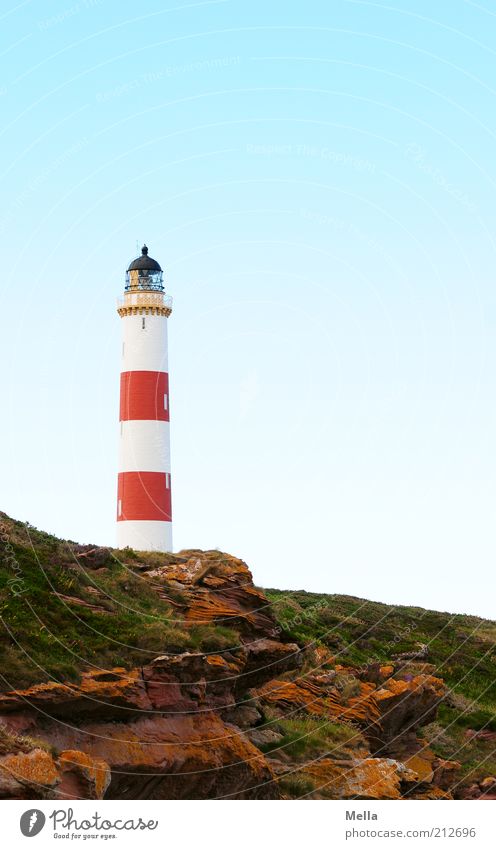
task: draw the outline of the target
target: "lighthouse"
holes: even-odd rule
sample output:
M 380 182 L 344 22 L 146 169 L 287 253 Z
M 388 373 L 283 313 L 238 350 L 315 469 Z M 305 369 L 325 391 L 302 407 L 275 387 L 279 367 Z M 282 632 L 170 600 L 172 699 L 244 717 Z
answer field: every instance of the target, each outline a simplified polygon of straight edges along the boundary
M 119 548 L 129 547 L 141 551 L 172 551 L 171 487 L 168 353 L 167 332 L 168 318 L 172 311 L 172 299 L 165 294 L 162 269 L 159 263 L 148 255 L 148 248 L 144 244 L 140 256 L 131 262 L 127 270 L 123 300 L 118 301 L 118 312 L 122 320 L 122 342 L 120 388 L 120 418 L 117 511 L 117 542 Z

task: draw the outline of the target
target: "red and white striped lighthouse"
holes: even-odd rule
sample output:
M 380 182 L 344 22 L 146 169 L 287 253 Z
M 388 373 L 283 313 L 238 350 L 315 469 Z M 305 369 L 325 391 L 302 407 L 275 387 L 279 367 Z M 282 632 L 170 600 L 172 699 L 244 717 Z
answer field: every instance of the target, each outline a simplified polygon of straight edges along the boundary
M 169 421 L 169 390 L 167 336 L 167 322 L 172 310 L 172 299 L 164 293 L 162 269 L 157 261 L 148 256 L 148 248 L 144 244 L 141 256 L 131 262 L 127 271 L 124 298 L 119 302 L 118 311 L 122 319 L 123 333 L 120 396 L 120 437 L 117 518 L 118 548 L 130 547 L 136 550 L 172 551 L 171 480 Z

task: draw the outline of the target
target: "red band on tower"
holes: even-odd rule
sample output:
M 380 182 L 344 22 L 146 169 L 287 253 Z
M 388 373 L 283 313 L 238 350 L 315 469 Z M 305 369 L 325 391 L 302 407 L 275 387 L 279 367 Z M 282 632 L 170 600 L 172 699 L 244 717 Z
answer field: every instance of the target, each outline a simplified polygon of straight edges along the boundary
M 157 521 L 171 521 L 171 500 L 170 477 L 169 473 L 151 472 L 121 472 L 118 476 L 118 521 L 140 520 Z
M 129 371 L 121 373 L 120 396 L 120 421 L 139 420 L 148 420 L 169 421 L 169 384 L 167 372 L 145 371 Z

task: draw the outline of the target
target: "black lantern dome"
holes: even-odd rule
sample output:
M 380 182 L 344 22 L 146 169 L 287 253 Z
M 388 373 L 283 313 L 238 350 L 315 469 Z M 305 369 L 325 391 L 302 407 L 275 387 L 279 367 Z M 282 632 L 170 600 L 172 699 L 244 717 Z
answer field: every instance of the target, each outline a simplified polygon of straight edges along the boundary
M 148 255 L 148 247 L 143 244 L 141 255 L 131 262 L 127 270 L 129 271 L 134 270 L 162 271 L 161 267 L 157 261 Z
M 163 282 L 163 273 L 160 264 L 154 259 L 148 255 L 148 247 L 143 244 L 141 255 L 132 261 L 127 269 L 125 290 L 141 290 L 164 291 Z

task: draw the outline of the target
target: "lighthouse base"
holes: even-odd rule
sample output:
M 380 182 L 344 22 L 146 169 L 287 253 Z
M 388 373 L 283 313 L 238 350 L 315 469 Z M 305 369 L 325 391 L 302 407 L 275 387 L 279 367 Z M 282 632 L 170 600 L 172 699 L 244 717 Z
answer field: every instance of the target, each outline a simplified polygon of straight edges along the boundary
M 133 520 L 117 522 L 117 545 L 119 549 L 128 547 L 138 551 L 147 551 L 172 552 L 172 523 L 163 521 Z

